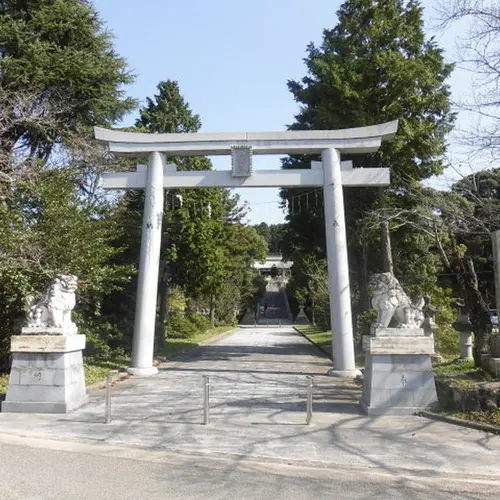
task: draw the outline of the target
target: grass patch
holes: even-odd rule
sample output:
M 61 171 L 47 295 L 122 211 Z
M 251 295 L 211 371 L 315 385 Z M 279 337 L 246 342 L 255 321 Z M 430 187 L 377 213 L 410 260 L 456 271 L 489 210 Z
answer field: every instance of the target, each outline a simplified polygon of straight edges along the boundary
M 180 352 L 188 350 L 198 346 L 203 343 L 215 337 L 233 330 L 236 327 L 230 326 L 222 326 L 207 330 L 203 333 L 196 334 L 187 338 L 167 338 L 165 342 L 165 346 L 159 354 L 164 357 L 168 358 Z
M 295 328 L 312 342 L 316 345 L 332 359 L 333 359 L 332 352 L 332 335 L 331 331 L 325 331 L 317 326 L 294 325 Z M 355 352 L 355 362 L 357 367 L 363 367 L 365 358 L 364 353 L 360 351 L 361 352 Z
M 481 423 L 499 426 L 500 428 L 500 409 L 496 409 L 488 412 L 484 411 L 458 412 L 459 411 L 435 411 L 435 413 L 446 416 L 456 418 L 461 420 L 470 421 L 477 423 Z
M 9 376 L 8 374 L 0 374 L 0 393 L 6 393 L 7 391 L 8 386 Z
M 111 371 L 124 371 L 130 364 L 130 359 L 125 357 L 107 360 L 97 360 L 90 358 L 84 359 L 85 381 L 86 385 L 92 385 L 99 382 L 103 382 Z
M 435 375 L 445 377 L 455 377 L 458 375 L 479 378 L 482 376 L 483 372 L 481 368 L 476 367 L 473 360 L 461 362 L 458 362 L 455 360 L 452 361 L 436 364 L 433 368 Z
M 317 346 L 326 353 L 327 353 L 330 358 L 332 358 L 332 336 L 331 331 L 324 331 L 320 328 L 316 326 L 312 326 L 296 325 L 295 328 Z
M 467 361 L 458 361 L 456 358 L 455 360 L 434 365 L 433 370 L 435 375 L 441 379 L 452 382 L 457 386 L 469 387 L 473 387 L 480 383 L 494 381 L 498 380 L 491 374 L 476 366 L 475 365 L 473 360 Z

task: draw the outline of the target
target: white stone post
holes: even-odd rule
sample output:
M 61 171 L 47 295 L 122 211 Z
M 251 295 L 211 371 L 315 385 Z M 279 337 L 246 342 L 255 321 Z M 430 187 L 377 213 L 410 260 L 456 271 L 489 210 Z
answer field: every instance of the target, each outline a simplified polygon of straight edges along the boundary
M 132 366 L 127 370 L 130 374 L 140 376 L 148 376 L 158 373 L 158 369 L 153 366 L 154 337 L 155 333 L 158 280 L 162 227 L 164 199 L 163 177 L 165 161 L 165 155 L 156 152 L 150 153 L 147 170 L 142 234 L 135 318 L 132 360 Z
M 349 274 L 343 193 L 341 174 L 340 156 L 338 151 L 334 149 L 324 149 L 322 153 L 322 159 L 324 175 L 324 198 L 325 224 L 328 270 L 330 286 L 330 306 L 332 333 L 332 347 L 334 366 L 329 374 L 336 376 L 357 376 L 360 372 L 355 367 Z

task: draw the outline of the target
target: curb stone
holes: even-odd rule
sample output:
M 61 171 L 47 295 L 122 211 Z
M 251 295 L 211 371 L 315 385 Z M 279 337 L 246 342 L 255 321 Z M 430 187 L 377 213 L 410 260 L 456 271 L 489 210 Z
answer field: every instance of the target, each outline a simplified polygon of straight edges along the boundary
M 415 415 L 439 421 L 464 427 L 491 433 L 500 435 L 500 427 L 492 424 L 480 423 L 461 419 L 449 416 L 443 415 L 428 411 L 420 411 L 415 413 Z
M 292 328 L 298 333 L 302 336 L 317 348 L 323 353 L 331 360 L 333 360 L 332 357 L 328 351 L 323 348 L 320 344 L 318 344 L 312 340 L 306 335 L 299 330 L 296 326 L 292 325 Z
M 110 373 L 113 373 L 113 377 L 112 384 L 113 385 L 131 377 L 131 375 L 125 372 L 120 372 L 116 373 L 116 371 L 110 370 Z M 105 388 L 106 384 L 106 380 L 102 380 L 86 386 L 86 389 L 89 390 L 97 389 L 101 389 Z

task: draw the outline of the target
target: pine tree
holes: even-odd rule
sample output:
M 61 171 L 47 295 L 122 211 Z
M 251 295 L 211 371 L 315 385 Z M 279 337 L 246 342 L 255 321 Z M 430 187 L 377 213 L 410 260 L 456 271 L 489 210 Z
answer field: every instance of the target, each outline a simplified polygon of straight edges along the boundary
M 442 158 L 446 148 L 446 134 L 451 130 L 455 115 L 450 111 L 448 79 L 453 67 L 445 63 L 442 52 L 433 39 L 426 39 L 423 29 L 422 8 L 419 2 L 412 0 L 346 0 L 338 10 L 338 24 L 332 29 L 325 29 L 321 46 L 309 45 L 305 62 L 309 73 L 300 81 L 288 81 L 288 87 L 301 107 L 290 130 L 324 129 L 336 129 L 365 126 L 399 119 L 399 130 L 394 140 L 384 144 L 377 154 L 343 157 L 353 160 L 355 167 L 388 167 L 391 171 L 391 185 L 386 192 L 372 188 L 348 189 L 345 193 L 345 198 L 350 250 L 350 266 L 358 281 L 360 293 L 365 289 L 367 275 L 373 262 L 384 261 L 383 268 L 392 267 L 388 224 L 382 224 L 381 255 L 356 236 L 361 218 L 366 211 L 377 206 L 393 203 L 421 180 L 442 172 L 443 168 Z M 319 258 L 325 249 L 323 209 L 320 205 L 312 210 L 289 214 L 289 240 L 295 242 L 295 252 L 316 254 Z M 284 162 L 284 168 L 308 168 L 311 157 L 289 157 Z M 291 199 L 301 192 L 296 190 L 283 190 L 283 197 Z
M 181 95 L 178 82 L 170 80 L 159 82 L 157 88 L 158 92 L 153 99 L 148 97 L 146 101 L 146 105 L 140 109 L 140 116 L 135 125 L 137 129 L 144 128 L 149 132 L 156 133 L 173 133 L 198 132 L 201 126 L 201 121 L 199 115 L 193 113 L 188 104 Z
M 56 143 L 66 140 L 81 128 L 89 128 L 94 125 L 109 126 L 118 120 L 135 106 L 135 100 L 125 97 L 124 85 L 132 82 L 133 77 L 126 67 L 126 61 L 115 53 L 111 34 L 105 29 L 102 21 L 90 2 L 85 0 L 0 0 L 0 87 L 3 92 L 17 94 L 21 92 L 36 93 L 37 99 L 33 104 L 40 118 L 50 110 L 60 110 L 53 113 L 56 120 L 48 126 L 40 127 L 41 119 L 37 119 L 19 124 L 2 135 L 0 144 L 11 149 L 20 142 L 27 146 L 36 157 L 46 159 Z M 58 105 L 59 101 L 65 104 L 61 109 Z

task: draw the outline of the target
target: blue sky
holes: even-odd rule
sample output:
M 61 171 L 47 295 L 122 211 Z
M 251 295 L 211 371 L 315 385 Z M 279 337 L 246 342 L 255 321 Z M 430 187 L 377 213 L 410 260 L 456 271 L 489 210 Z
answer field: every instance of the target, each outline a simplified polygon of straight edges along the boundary
M 117 52 L 127 60 L 131 69 L 136 75 L 136 81 L 127 91 L 143 103 L 146 97 L 153 96 L 159 81 L 169 79 L 177 80 L 183 95 L 194 111 L 201 116 L 203 132 L 284 130 L 291 123 L 298 108 L 286 86 L 288 79 L 299 79 L 307 73 L 303 62 L 309 42 L 321 42 L 323 28 L 332 28 L 336 23 L 336 11 L 342 2 L 338 0 L 255 0 L 248 2 L 228 0 L 94 0 L 94 4 L 108 28 L 114 33 Z M 278 204 L 278 191 L 274 189 L 246 189 L 238 191 L 242 199 L 248 201 L 251 209 L 248 218 L 251 223 L 267 222 L 272 223 L 282 222 L 284 215 Z M 430 30 L 435 23 L 434 0 L 423 0 L 428 35 L 434 35 L 452 61 L 454 53 L 454 41 L 457 31 L 443 33 Z M 451 78 L 452 90 L 456 99 L 467 93 L 468 76 L 459 71 Z M 279 157 L 257 156 L 254 168 L 265 169 L 280 168 Z M 215 169 L 228 169 L 230 160 L 227 156 L 214 159 Z M 125 124 L 133 124 L 134 115 L 125 120 Z

